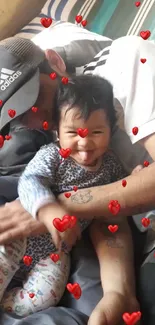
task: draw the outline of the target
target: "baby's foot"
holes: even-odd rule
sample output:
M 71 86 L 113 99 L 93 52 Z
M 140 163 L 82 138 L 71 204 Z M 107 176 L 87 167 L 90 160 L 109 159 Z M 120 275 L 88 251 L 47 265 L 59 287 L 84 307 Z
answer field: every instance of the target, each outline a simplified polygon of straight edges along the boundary
M 140 310 L 140 308 L 137 300 L 136 297 L 128 297 L 125 295 L 115 292 L 109 292 L 104 295 L 104 296 L 99 302 L 93 311 L 89 319 L 88 324 L 89 325 L 119 325 L 124 324 L 124 322 L 122 318 L 122 316 L 125 312 L 130 313 L 135 312 Z M 138 321 L 135 325 L 139 325 Z

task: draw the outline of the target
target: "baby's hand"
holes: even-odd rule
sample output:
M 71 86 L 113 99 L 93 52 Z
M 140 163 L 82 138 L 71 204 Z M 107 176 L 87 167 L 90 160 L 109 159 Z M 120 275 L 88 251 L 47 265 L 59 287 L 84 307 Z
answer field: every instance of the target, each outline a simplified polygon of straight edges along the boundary
M 64 251 L 69 252 L 76 243 L 81 237 L 81 231 L 80 226 L 78 220 L 77 221 L 73 228 L 69 229 L 68 229 L 64 232 L 60 234 L 61 238 L 61 241 L 59 249 Z
M 38 212 L 38 220 L 42 222 L 46 226 L 47 230 L 51 233 L 52 239 L 53 242 L 58 250 L 62 250 L 69 251 L 71 250 L 72 246 L 74 246 L 78 238 L 79 240 L 81 235 L 80 227 L 78 221 L 78 220 L 73 228 L 65 230 L 66 231 L 61 232 L 57 229 L 56 228 L 53 223 L 53 220 L 57 218 L 62 220 L 63 216 L 67 215 L 68 213 L 57 203 L 47 204 L 46 206 L 41 208 Z

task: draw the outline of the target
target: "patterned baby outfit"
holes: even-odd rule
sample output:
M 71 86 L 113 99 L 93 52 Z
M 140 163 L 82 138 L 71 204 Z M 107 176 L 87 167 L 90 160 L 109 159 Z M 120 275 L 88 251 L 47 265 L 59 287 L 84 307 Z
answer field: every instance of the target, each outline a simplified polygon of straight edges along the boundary
M 35 218 L 38 209 L 48 203 L 55 202 L 57 195 L 64 192 L 72 191 L 75 185 L 79 189 L 108 184 L 123 178 L 125 175 L 124 170 L 120 163 L 114 154 L 109 151 L 104 154 L 98 167 L 85 168 L 79 165 L 73 158 L 68 157 L 63 160 L 59 152 L 60 148 L 55 144 L 51 143 L 42 147 L 26 167 L 19 181 L 18 189 L 20 201 L 26 210 Z M 56 252 L 56 248 L 52 241 L 51 234 L 48 233 L 37 237 L 29 237 L 27 240 L 25 255 L 31 256 L 33 259 L 31 266 L 26 266 L 23 262 L 20 255 L 18 266 L 22 271 L 26 271 L 27 275 L 27 279 L 23 285 L 23 289 L 18 288 L 12 290 L 4 295 L 2 302 L 3 308 L 13 310 L 18 314 L 24 316 L 33 312 L 38 311 L 58 303 L 62 296 L 69 276 L 70 265 L 69 254 L 63 254 L 59 262 L 55 263 L 51 260 L 49 256 L 52 252 Z M 82 220 L 78 220 L 82 231 L 90 224 L 90 221 Z M 28 297 L 28 293 L 35 293 L 33 298 Z M 57 284 L 53 286 L 53 280 Z

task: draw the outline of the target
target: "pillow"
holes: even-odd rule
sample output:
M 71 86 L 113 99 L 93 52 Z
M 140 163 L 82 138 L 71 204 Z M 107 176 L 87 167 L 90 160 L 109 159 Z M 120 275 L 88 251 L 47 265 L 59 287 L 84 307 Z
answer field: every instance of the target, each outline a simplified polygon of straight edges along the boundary
M 111 40 L 108 38 L 89 31 L 83 28 L 71 23 L 63 22 L 55 22 L 55 23 L 34 37 L 33 36 L 32 41 L 42 49 L 44 50 L 49 49 L 53 49 L 58 52 L 63 59 L 67 67 L 68 71 L 72 71 L 77 67 L 83 67 L 87 63 L 89 63 L 98 52 L 111 44 Z
M 75 17 L 78 15 L 82 15 L 83 19 L 88 21 L 87 29 L 88 27 L 88 30 L 91 25 L 92 20 L 94 20 L 102 5 L 102 0 L 85 0 L 81 1 L 77 0 L 48 0 L 45 4 L 41 11 L 41 13 L 36 17 L 26 26 L 22 28 L 22 29 L 16 36 L 22 37 L 30 39 L 35 35 L 39 33 L 44 30 L 44 27 L 40 24 L 40 19 L 44 17 L 49 17 L 57 21 L 61 20 L 64 21 L 68 21 L 74 23 L 75 23 Z

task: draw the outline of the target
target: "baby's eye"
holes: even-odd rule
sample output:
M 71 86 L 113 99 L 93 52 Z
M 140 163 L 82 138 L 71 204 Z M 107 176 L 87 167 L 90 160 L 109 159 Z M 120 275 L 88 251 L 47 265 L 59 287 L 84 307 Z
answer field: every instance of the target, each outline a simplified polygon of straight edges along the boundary
M 77 134 L 77 132 L 73 131 L 68 131 L 68 133 L 73 134 Z
M 94 135 L 95 134 L 105 133 L 103 131 L 93 131 Z

